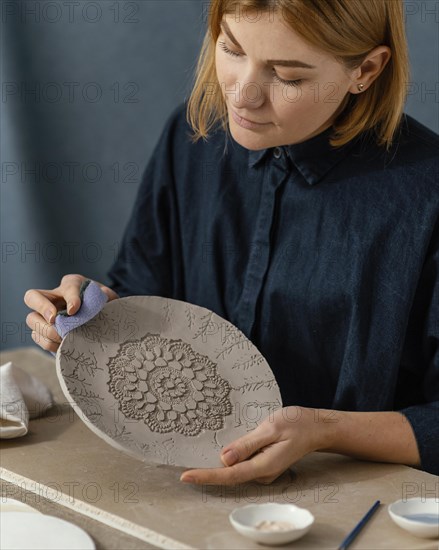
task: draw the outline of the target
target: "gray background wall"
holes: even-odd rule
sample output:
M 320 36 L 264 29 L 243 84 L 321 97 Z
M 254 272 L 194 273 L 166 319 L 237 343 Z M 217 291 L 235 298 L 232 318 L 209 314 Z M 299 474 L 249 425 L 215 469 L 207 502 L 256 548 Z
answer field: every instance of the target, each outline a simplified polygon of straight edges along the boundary
M 34 344 L 24 320 L 29 310 L 22 301 L 27 288 L 54 288 L 65 273 L 81 273 L 106 284 L 105 273 L 115 258 L 143 171 L 168 116 L 175 106 L 189 96 L 193 73 L 205 28 L 209 1 L 184 0 L 84 1 L 4 0 L 1 4 L 1 75 L 2 81 L 0 110 L 1 224 L 1 349 Z M 436 0 L 407 1 L 405 5 L 412 71 L 406 112 L 439 133 L 439 38 L 438 34 L 439 4 Z

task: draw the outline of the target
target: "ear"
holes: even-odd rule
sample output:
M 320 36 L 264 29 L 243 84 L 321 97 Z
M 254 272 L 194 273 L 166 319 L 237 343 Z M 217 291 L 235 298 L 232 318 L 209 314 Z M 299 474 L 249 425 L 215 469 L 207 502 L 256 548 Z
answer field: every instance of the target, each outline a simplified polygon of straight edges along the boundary
M 348 91 L 354 94 L 361 93 L 368 89 L 373 82 L 383 70 L 390 59 L 391 55 L 391 51 L 389 47 L 385 46 L 378 46 L 370 52 L 359 67 L 352 72 L 352 85 Z M 363 84 L 364 88 L 360 91 L 358 88 L 358 84 Z

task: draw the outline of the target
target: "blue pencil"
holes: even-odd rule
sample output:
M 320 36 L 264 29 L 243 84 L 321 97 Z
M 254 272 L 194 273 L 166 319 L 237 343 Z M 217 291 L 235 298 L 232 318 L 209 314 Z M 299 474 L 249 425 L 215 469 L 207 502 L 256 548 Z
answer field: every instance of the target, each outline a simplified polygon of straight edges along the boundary
M 377 500 L 374 504 L 360 521 L 344 540 L 342 542 L 338 549 L 339 550 L 346 550 L 350 545 L 365 525 L 376 511 L 380 505 L 380 500 Z

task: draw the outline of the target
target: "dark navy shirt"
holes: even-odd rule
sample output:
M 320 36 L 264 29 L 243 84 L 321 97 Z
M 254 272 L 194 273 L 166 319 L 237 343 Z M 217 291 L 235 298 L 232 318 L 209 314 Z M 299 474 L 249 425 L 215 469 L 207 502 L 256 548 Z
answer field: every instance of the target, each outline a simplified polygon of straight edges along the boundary
M 389 153 L 377 146 L 370 131 L 362 134 L 338 151 L 329 145 L 330 128 L 305 142 L 255 151 L 244 148 L 217 126 L 209 139 L 190 143 L 191 129 L 186 119 L 186 103 L 182 103 L 172 112 L 147 165 L 118 257 L 108 273 L 111 287 L 122 297 L 132 295 L 160 295 L 206 307 L 233 323 L 258 347 L 272 368 L 281 389 L 284 406 L 295 405 L 353 411 L 401 411 L 414 430 L 424 470 L 439 474 L 439 136 L 405 113 L 395 145 Z

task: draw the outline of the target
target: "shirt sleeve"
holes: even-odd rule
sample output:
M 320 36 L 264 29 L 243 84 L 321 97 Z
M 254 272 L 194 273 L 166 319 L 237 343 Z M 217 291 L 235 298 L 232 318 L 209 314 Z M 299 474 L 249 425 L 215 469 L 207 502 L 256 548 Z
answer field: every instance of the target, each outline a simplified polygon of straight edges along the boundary
M 425 365 L 421 370 L 423 375 L 422 382 L 422 403 L 406 407 L 400 410 L 410 423 L 414 432 L 417 442 L 421 460 L 421 469 L 434 474 L 439 474 L 439 222 L 438 222 L 418 285 L 414 306 L 422 315 L 415 315 L 413 325 L 418 323 L 419 331 L 419 340 L 421 344 L 416 351 L 418 364 Z M 414 325 L 410 330 L 415 331 Z M 418 351 L 422 350 L 421 357 Z
M 174 147 L 177 118 L 182 107 L 180 104 L 171 114 L 164 127 L 143 174 L 132 211 L 121 242 L 116 259 L 107 274 L 109 285 L 121 297 L 137 295 L 153 295 L 178 298 L 181 293 L 182 278 L 181 273 L 181 253 L 178 246 L 179 224 L 176 200 L 174 175 L 178 169 L 174 164 Z

